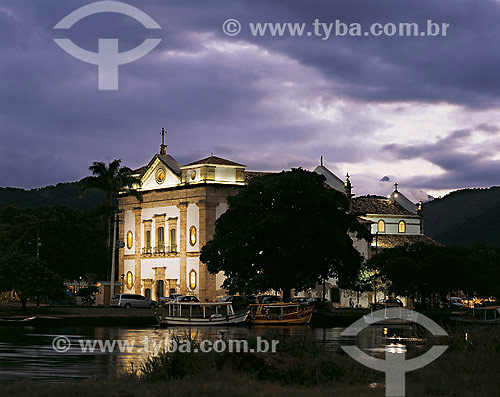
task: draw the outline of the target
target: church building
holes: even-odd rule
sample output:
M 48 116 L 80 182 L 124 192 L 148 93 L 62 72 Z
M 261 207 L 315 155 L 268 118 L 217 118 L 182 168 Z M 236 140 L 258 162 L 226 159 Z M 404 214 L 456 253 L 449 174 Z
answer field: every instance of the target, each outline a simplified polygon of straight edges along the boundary
M 135 171 L 142 185 L 136 188 L 142 193 L 142 203 L 133 196 L 124 194 L 119 197 L 120 220 L 119 239 L 125 242 L 125 247 L 119 252 L 119 274 L 122 275 L 123 292 L 140 294 L 156 299 L 174 293 L 197 296 L 202 300 L 213 300 L 224 292 L 219 290 L 224 278 L 222 274 L 212 276 L 200 260 L 200 249 L 214 236 L 216 219 L 227 209 L 227 197 L 236 194 L 245 183 L 245 178 L 249 177 L 244 165 L 218 157 L 212 156 L 184 165 L 180 164 L 166 152 L 167 145 L 162 144 L 160 154 L 155 155 L 147 165 Z

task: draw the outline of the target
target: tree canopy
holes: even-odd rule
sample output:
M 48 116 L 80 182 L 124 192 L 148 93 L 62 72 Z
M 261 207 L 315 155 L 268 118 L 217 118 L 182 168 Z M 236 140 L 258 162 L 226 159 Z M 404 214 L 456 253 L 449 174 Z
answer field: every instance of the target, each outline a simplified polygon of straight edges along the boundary
M 355 280 L 363 259 L 353 245 L 352 236 L 369 239 L 369 232 L 349 211 L 349 202 L 345 195 L 325 186 L 323 176 L 301 169 L 294 169 L 290 171 L 267 175 L 252 179 L 248 185 L 236 195 L 228 198 L 228 210 L 217 220 L 214 238 L 201 250 L 201 259 L 213 274 L 223 270 L 227 278 L 223 286 L 233 292 L 257 293 L 269 290 L 282 290 L 285 300 L 289 299 L 292 288 L 298 291 L 314 287 L 321 280 L 333 276 L 347 280 Z
M 26 306 L 26 302 L 29 297 L 36 297 L 37 301 L 48 297 L 53 298 L 62 296 L 64 292 L 63 282 L 61 278 L 49 268 L 45 262 L 35 257 L 21 254 L 5 254 L 0 256 L 0 291 L 15 291 L 21 301 L 23 310 Z
M 71 209 L 66 207 L 45 207 L 34 209 L 21 209 L 9 207 L 0 212 L 0 255 L 8 255 L 12 254 L 36 257 L 38 242 L 40 259 L 55 273 L 66 279 L 75 279 L 91 273 L 100 278 L 106 278 L 109 271 L 108 252 L 106 244 L 105 209 L 101 207 L 85 212 Z
M 445 297 L 448 293 L 462 291 L 467 294 L 475 294 L 500 297 L 500 288 L 497 283 L 500 276 L 500 251 L 497 247 L 482 245 L 469 249 L 462 247 L 435 246 L 418 243 L 418 244 L 402 246 L 381 252 L 370 259 L 367 265 L 378 273 L 385 286 L 387 293 L 421 298 L 427 298 L 434 294 Z

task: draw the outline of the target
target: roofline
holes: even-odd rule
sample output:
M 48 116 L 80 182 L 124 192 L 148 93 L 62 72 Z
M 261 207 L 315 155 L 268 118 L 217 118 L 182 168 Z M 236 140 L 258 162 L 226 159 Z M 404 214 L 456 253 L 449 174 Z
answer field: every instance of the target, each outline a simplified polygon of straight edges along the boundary
M 187 169 L 198 168 L 201 166 L 211 166 L 218 167 L 237 168 L 241 168 L 245 169 L 247 167 L 244 165 L 236 165 L 218 164 L 204 163 L 201 163 L 197 164 L 181 166 L 180 169 L 182 170 Z
M 181 175 L 177 174 L 175 170 L 174 170 L 165 162 L 161 159 L 160 154 L 155 154 L 154 156 L 144 168 L 140 174 L 139 175 L 139 179 L 143 179 L 141 178 L 147 173 L 145 172 L 149 171 L 151 166 L 157 158 L 162 164 L 163 164 L 175 175 L 180 179 L 181 179 Z
M 143 190 L 137 190 L 140 194 L 145 195 L 151 192 L 157 192 L 170 190 L 171 191 L 195 188 L 212 186 L 219 187 L 244 187 L 248 185 L 245 183 L 238 184 L 230 183 L 212 182 L 214 183 L 202 181 L 204 182 L 186 184 L 174 186 L 157 189 Z M 132 193 L 120 193 L 117 198 L 128 197 L 133 196 Z
M 419 219 L 420 217 L 419 215 L 411 214 L 388 214 L 370 213 L 365 213 L 365 215 L 358 215 L 361 216 L 371 216 L 384 217 L 397 218 L 406 217 L 410 218 Z

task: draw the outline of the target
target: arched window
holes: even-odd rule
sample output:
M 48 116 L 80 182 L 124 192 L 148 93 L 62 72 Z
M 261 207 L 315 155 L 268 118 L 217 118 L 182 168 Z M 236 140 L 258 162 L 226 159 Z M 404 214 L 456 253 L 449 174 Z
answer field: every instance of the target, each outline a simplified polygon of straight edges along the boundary
M 401 220 L 398 225 L 398 232 L 401 233 L 405 233 L 406 231 L 406 226 L 405 222 Z
M 379 220 L 377 226 L 377 231 L 380 233 L 385 233 L 385 222 L 383 220 Z

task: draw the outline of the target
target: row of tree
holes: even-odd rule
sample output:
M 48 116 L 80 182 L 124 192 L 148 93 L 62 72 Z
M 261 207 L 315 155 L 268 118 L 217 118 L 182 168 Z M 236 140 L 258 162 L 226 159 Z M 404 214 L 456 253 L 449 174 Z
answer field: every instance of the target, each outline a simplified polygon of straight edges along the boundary
M 413 245 L 396 247 L 382 252 L 376 255 L 366 264 L 365 268 L 371 275 L 361 287 L 365 290 L 369 290 L 373 288 L 375 280 L 379 281 L 388 294 L 413 297 L 422 302 L 436 296 L 443 301 L 448 294 L 461 292 L 471 296 L 476 295 L 486 297 L 500 297 L 500 247 L 493 245 L 478 244 L 472 248 L 456 247 L 449 247 L 419 243 Z
M 385 289 L 387 295 L 395 294 L 424 300 L 436 295 L 443 299 L 448 293 L 460 291 L 483 296 L 500 296 L 500 249 L 495 246 L 480 245 L 471 249 L 422 244 L 408 245 L 385 250 L 372 258 L 366 263 L 354 247 L 352 237 L 371 239 L 368 229 L 359 223 L 357 215 L 349 212 L 349 204 L 345 195 L 325 186 L 323 176 L 299 168 L 286 172 L 271 174 L 251 180 L 248 186 L 235 196 L 228 198 L 229 209 L 216 221 L 215 237 L 201 250 L 201 259 L 213 274 L 223 270 L 227 277 L 223 286 L 232 292 L 257 294 L 271 290 L 282 291 L 285 302 L 289 299 L 291 290 L 304 291 L 331 277 L 338 277 L 341 287 L 359 291 L 372 291 L 376 287 Z
M 22 209 L 11 207 L 3 209 L 0 213 L 0 291 L 15 291 L 25 308 L 28 297 L 34 297 L 39 300 L 49 297 L 59 299 L 64 296 L 63 280 L 85 279 L 89 281 L 99 279 L 107 280 L 110 268 L 111 220 L 114 209 L 114 200 L 120 191 L 128 190 L 139 181 L 132 176 L 132 172 L 129 168 L 120 166 L 120 160 L 115 160 L 107 165 L 101 162 L 96 162 L 88 168 L 93 174 L 80 181 L 80 197 L 91 189 L 103 191 L 106 196 L 105 202 L 92 210 L 82 211 L 60 206 Z

